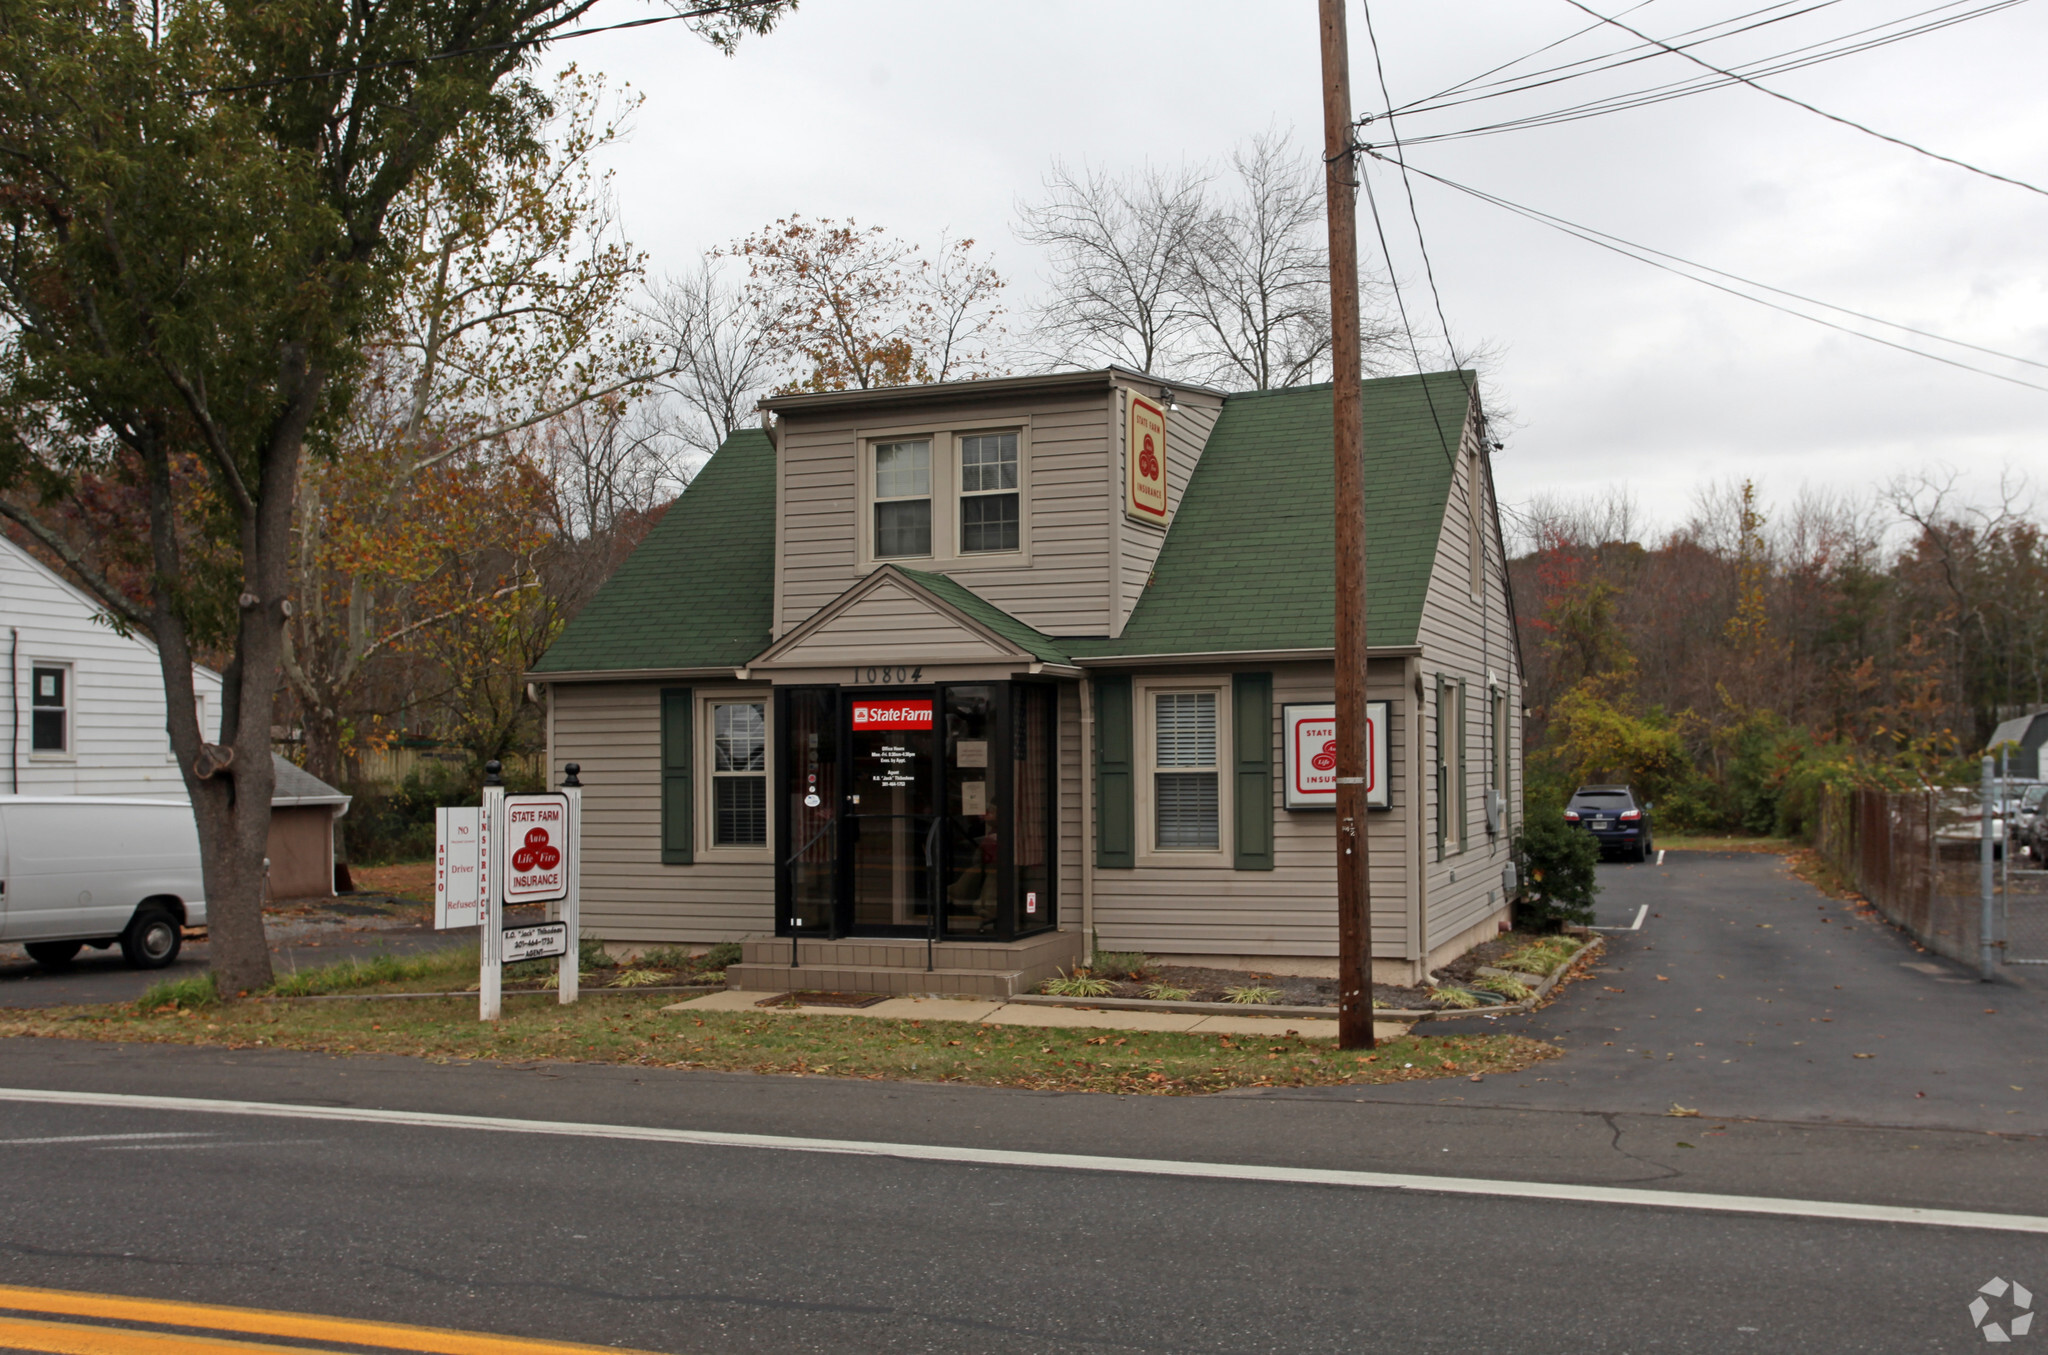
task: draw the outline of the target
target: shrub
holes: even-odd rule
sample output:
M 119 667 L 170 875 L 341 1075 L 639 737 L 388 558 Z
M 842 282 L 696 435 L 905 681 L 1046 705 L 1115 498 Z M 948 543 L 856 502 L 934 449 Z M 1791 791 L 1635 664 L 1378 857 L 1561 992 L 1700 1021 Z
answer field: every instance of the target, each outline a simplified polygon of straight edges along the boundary
M 1523 886 L 1518 921 L 1535 930 L 1553 930 L 1567 923 L 1589 925 L 1592 921 L 1599 847 L 1590 834 L 1570 828 L 1557 810 L 1532 810 L 1515 842 L 1515 855 Z
M 1226 1001 L 1239 1004 L 1272 1004 L 1278 1002 L 1282 996 L 1281 991 L 1275 988 L 1253 984 L 1228 987 L 1224 989 L 1224 997 Z
M 1166 1001 L 1187 1001 L 1191 995 L 1190 990 L 1163 983 L 1154 983 L 1147 986 L 1142 993 L 1147 999 Z
M 1548 976 L 1578 953 L 1579 946 L 1561 937 L 1553 937 L 1533 942 L 1515 951 L 1498 963 L 1497 967 L 1544 976 Z
M 685 947 L 669 946 L 655 948 L 641 953 L 630 962 L 634 965 L 659 970 L 685 970 L 698 967 L 701 962 L 699 957 L 692 955 Z
M 743 949 L 740 943 L 728 941 L 717 943 L 711 947 L 698 963 L 704 969 L 722 971 L 732 964 L 740 962 L 743 957 Z
M 1534 990 L 1530 985 L 1518 979 L 1510 977 L 1484 976 L 1475 981 L 1474 986 L 1497 993 L 1513 1001 L 1521 1001 L 1533 996 Z
M 1111 979 L 1129 979 L 1138 977 L 1146 970 L 1148 957 L 1143 952 L 1128 952 L 1096 951 L 1089 967 L 1092 972 Z
M 159 981 L 144 992 L 137 1002 L 138 1010 L 146 1012 L 167 1006 L 182 1010 L 204 1008 L 215 1004 L 219 1000 L 214 977 L 210 970 L 197 975 L 181 979 Z
M 396 789 L 357 788 L 350 813 L 340 821 L 350 861 L 356 865 L 374 865 L 431 859 L 434 853 L 435 809 L 445 806 L 477 804 L 482 779 L 461 762 L 426 762 L 418 765 Z
M 1473 993 L 1453 985 L 1443 985 L 1431 988 L 1431 997 L 1443 1006 L 1459 1009 L 1470 1009 L 1482 1005 L 1482 1000 Z
M 1042 983 L 1041 991 L 1049 995 L 1072 997 L 1106 997 L 1113 992 L 1114 986 L 1109 980 L 1095 976 L 1085 970 L 1078 969 L 1070 974 L 1063 973 Z
M 579 970 L 610 968 L 617 968 L 620 962 L 610 955 L 602 941 L 592 936 L 585 936 L 579 938 L 578 957 Z
M 658 969 L 634 968 L 620 973 L 612 979 L 610 987 L 625 988 L 654 985 L 668 983 L 675 977 L 672 973 Z

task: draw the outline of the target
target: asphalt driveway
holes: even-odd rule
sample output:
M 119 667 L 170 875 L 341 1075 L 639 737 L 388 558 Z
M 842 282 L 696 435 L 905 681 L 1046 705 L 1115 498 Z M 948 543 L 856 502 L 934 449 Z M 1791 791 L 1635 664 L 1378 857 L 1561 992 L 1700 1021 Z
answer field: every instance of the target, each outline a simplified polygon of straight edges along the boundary
M 1873 915 L 1827 897 L 1791 874 L 1783 857 L 1759 854 L 1668 852 L 1663 863 L 1602 865 L 1599 924 L 1626 929 L 1641 915 L 1640 930 L 1606 930 L 1606 956 L 1547 1008 L 1527 1017 L 1475 1023 L 1554 1041 L 1566 1057 L 1479 1085 L 1411 1084 L 1374 1093 L 1373 1099 L 1657 1114 L 1679 1105 L 1707 1116 L 1976 1130 L 2003 1133 L 2048 1134 L 2048 991 L 2030 970 L 2007 968 L 1988 986 L 1954 963 L 1925 952 Z

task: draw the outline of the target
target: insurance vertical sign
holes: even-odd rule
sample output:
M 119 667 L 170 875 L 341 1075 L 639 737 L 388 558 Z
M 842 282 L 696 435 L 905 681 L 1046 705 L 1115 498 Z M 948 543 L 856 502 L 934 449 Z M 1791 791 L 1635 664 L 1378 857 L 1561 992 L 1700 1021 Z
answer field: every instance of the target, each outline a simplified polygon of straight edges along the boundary
M 551 793 L 506 795 L 504 813 L 506 831 L 501 851 L 503 863 L 503 900 L 507 905 L 548 903 L 563 899 L 568 893 L 570 857 L 569 807 L 566 795 Z
M 1165 413 L 1159 405 L 1133 392 L 1129 400 L 1127 424 L 1127 516 L 1163 526 L 1168 522 L 1167 430 Z
M 1284 806 L 1291 810 L 1336 808 L 1336 717 L 1334 704 L 1283 706 Z M 1387 737 L 1389 702 L 1368 702 L 1366 789 L 1367 808 L 1390 808 Z
M 441 930 L 481 925 L 486 855 L 481 811 L 476 807 L 443 807 L 436 810 L 435 928 Z

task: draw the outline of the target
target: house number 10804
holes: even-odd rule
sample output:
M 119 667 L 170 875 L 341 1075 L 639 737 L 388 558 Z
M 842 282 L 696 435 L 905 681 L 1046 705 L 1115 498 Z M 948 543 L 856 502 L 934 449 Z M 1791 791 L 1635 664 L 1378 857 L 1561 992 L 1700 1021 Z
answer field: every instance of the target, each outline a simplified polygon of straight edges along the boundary
M 852 681 L 856 684 L 896 684 L 915 683 L 922 680 L 922 666 L 890 666 L 884 665 L 853 669 Z

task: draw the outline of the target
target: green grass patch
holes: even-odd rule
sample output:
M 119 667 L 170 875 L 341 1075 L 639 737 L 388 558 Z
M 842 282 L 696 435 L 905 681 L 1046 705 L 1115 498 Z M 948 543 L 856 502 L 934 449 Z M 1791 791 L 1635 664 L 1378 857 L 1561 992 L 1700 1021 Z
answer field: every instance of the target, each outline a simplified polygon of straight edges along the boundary
M 1328 1041 L 1288 1035 L 1261 1036 L 1002 1026 L 935 1020 L 909 1021 L 802 1013 L 665 1011 L 663 996 L 620 994 L 561 1007 L 551 995 L 508 995 L 503 1020 L 479 1023 L 473 999 L 426 999 L 332 1003 L 257 999 L 199 1007 L 78 1007 L 20 1010 L 0 1018 L 0 1035 L 414 1056 L 435 1060 L 552 1060 L 1118 1093 L 1191 1094 L 1245 1087 L 1372 1083 L 1516 1071 L 1558 1052 L 1540 1042 L 1513 1035 L 1458 1035 L 1391 1040 L 1372 1053 L 1341 1052 Z
M 1582 945 L 1571 937 L 1551 936 L 1537 940 L 1517 949 L 1496 963 L 1494 967 L 1548 977 L 1582 950 Z
M 428 991 L 458 990 L 472 986 L 478 981 L 479 959 L 475 943 L 414 955 L 380 954 L 365 958 L 353 957 L 333 964 L 277 976 L 269 994 L 281 997 L 301 997 L 397 986 L 423 987 Z M 531 962 L 552 967 L 553 961 Z M 508 976 L 518 965 L 507 969 Z
M 1664 850 L 1788 854 L 1797 850 L 1801 845 L 1798 841 L 1788 838 L 1735 835 L 1657 833 L 1653 845 Z
M 219 999 L 214 976 L 210 970 L 192 977 L 162 980 L 148 988 L 137 1001 L 138 1010 L 153 1011 L 165 1008 L 177 1010 L 195 1010 L 216 1005 Z

